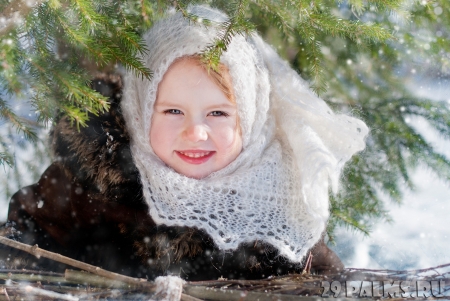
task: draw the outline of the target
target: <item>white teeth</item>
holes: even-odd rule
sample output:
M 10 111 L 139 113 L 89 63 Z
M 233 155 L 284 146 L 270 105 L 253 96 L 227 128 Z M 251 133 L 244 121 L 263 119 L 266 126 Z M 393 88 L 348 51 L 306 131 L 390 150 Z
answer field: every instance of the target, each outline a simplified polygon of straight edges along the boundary
M 188 157 L 194 158 L 198 158 L 206 156 L 210 154 L 210 152 L 195 153 L 179 152 L 182 154 Z

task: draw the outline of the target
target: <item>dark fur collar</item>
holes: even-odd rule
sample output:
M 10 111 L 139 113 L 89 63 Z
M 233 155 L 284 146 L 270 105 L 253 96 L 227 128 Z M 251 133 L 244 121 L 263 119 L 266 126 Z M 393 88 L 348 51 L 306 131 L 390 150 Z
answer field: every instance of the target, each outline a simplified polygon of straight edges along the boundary
M 97 116 L 90 114 L 90 119 L 87 127 L 80 127 L 79 131 L 67 117 L 61 117 L 57 122 L 51 133 L 51 139 L 52 147 L 56 160 L 60 162 L 68 172 L 80 182 L 84 184 L 89 184 L 93 190 L 97 190 L 112 200 L 117 200 L 125 195 L 129 195 L 130 190 L 139 192 L 138 201 L 142 201 L 141 187 L 137 169 L 132 159 L 129 143 L 130 139 L 119 107 L 122 90 L 122 84 L 120 76 L 114 75 L 100 75 L 92 81 L 92 87 L 110 99 L 111 103 L 109 111 Z

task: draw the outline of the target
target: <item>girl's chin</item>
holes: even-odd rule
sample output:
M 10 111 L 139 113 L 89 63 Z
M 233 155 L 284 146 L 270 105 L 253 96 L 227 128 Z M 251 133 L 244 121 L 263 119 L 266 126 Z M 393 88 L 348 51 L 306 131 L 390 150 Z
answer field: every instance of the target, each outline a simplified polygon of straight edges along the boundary
M 199 180 L 204 178 L 210 175 L 213 171 L 201 171 L 197 169 L 198 170 L 175 170 L 179 173 L 187 177 Z
M 201 179 L 206 177 L 215 171 L 212 168 L 205 165 L 198 165 L 190 164 L 183 162 L 178 162 L 177 164 L 169 165 L 168 166 L 178 173 L 187 177 L 195 179 Z

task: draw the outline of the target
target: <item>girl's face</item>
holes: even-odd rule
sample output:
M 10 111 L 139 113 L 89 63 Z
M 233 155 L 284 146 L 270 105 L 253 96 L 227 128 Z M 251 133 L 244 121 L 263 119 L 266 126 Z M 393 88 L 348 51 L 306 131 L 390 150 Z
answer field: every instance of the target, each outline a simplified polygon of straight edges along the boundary
M 151 123 L 150 138 L 150 143 L 157 156 L 165 163 L 179 173 L 189 177 L 199 179 L 223 168 L 236 159 L 242 149 L 242 139 L 239 128 L 236 104 L 231 102 L 224 93 L 212 80 L 205 69 L 192 59 L 182 59 L 172 64 L 164 76 L 158 87 L 158 91 Z

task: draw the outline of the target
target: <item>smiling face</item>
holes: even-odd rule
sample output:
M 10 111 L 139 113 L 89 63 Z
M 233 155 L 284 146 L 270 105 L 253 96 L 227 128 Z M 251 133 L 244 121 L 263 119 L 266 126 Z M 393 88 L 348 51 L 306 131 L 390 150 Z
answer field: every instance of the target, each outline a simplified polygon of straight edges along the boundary
M 177 61 L 171 65 L 159 85 L 151 123 L 150 142 L 155 154 L 165 163 L 179 173 L 192 178 L 201 179 L 216 171 L 220 170 L 236 159 L 242 149 L 242 140 L 239 128 L 237 108 L 236 104 L 230 101 L 226 95 L 212 79 L 196 59 L 186 58 Z

